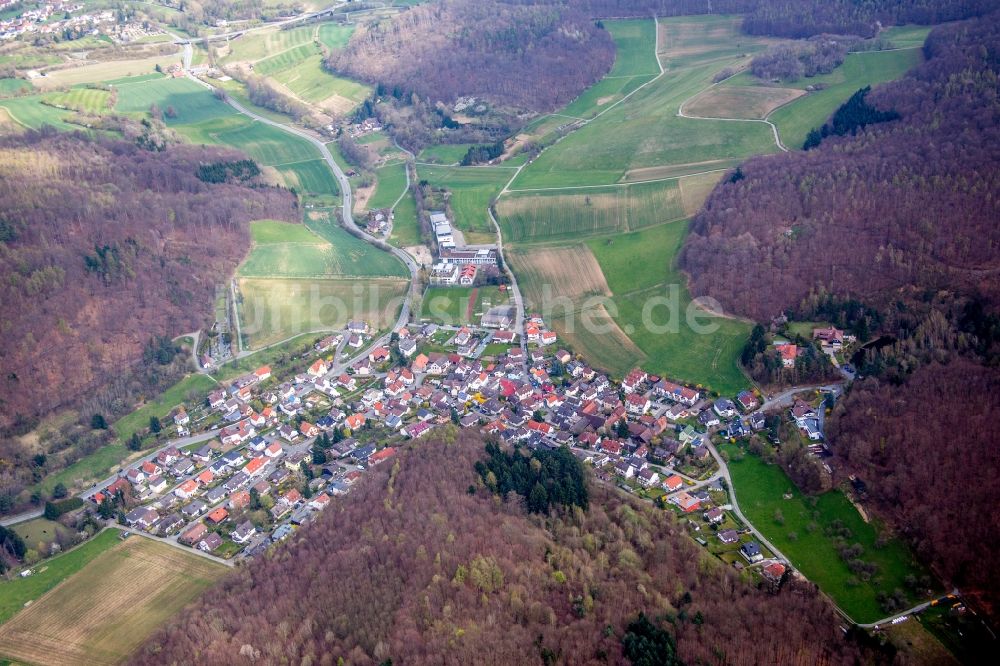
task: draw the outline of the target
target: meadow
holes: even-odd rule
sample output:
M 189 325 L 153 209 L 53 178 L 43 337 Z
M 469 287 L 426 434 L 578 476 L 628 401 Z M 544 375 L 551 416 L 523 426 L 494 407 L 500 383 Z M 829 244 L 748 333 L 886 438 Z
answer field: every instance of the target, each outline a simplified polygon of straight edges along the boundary
M 854 621 L 864 623 L 875 621 L 889 614 L 881 608 L 875 596 L 881 591 L 891 594 L 897 589 L 908 590 L 904 580 L 909 575 L 919 577 L 924 573 L 902 541 L 889 535 L 880 542 L 881 526 L 866 521 L 840 490 L 832 490 L 813 498 L 803 496 L 779 466 L 766 464 L 761 458 L 741 451 L 733 444 L 721 448 L 730 458 L 729 467 L 735 492 L 741 508 L 754 525 L 790 559 L 792 564 L 833 599 Z M 835 521 L 850 530 L 849 543 L 863 546 L 861 559 L 878 565 L 878 571 L 870 582 L 861 581 L 854 576 L 840 557 L 829 530 Z M 789 493 L 792 499 L 783 499 Z
M 374 210 L 392 207 L 406 188 L 406 165 L 402 163 L 394 163 L 377 168 L 375 172 L 377 183 L 375 192 L 367 201 L 366 210 Z
M 408 282 L 401 279 L 325 279 L 239 278 L 239 287 L 243 299 L 240 308 L 242 330 L 252 347 L 260 347 L 311 331 L 340 329 L 351 319 L 364 319 L 377 329 L 385 328 L 394 323 L 408 288 Z
M 660 181 L 603 187 L 542 190 L 530 192 L 514 191 L 499 199 L 496 209 L 504 239 L 510 243 L 548 241 L 636 230 L 685 217 L 685 212 L 677 180 Z
M 32 95 L 15 98 L 0 100 L 0 105 L 15 122 L 27 128 L 38 129 L 43 125 L 50 125 L 61 131 L 72 131 L 81 130 L 80 126 L 65 122 L 74 114 L 69 111 L 56 108 L 42 103 L 44 95 Z
M 337 203 L 339 199 L 339 188 L 337 182 L 325 160 L 319 158 L 314 160 L 278 165 L 273 167 L 280 175 L 285 185 L 300 194 L 315 198 L 321 199 L 326 203 Z
M 495 286 L 473 287 L 449 287 L 429 286 L 421 299 L 420 318 L 446 325 L 459 325 L 478 324 L 482 313 L 489 308 L 510 303 L 510 298 Z
M 389 242 L 398 247 L 408 247 L 420 244 L 421 240 L 419 223 L 415 200 L 411 192 L 407 192 L 395 207 L 394 212 L 393 230 Z
M 457 165 L 462 159 L 474 144 L 439 144 L 426 147 L 417 155 L 417 159 L 422 162 L 428 162 L 446 165 Z
M 179 50 L 176 54 L 124 60 L 112 60 L 51 71 L 46 76 L 35 80 L 35 86 L 42 90 L 51 90 L 88 83 L 98 82 L 153 73 L 158 64 L 164 71 L 168 66 L 182 62 Z
M 138 409 L 122 417 L 113 424 L 114 429 L 119 438 L 123 442 L 130 438 L 133 433 L 141 431 L 147 427 L 152 416 L 163 419 L 176 407 L 186 401 L 199 398 L 217 386 L 210 377 L 200 374 L 193 374 L 186 377 L 166 390 L 155 399 L 148 402 Z
M 119 529 L 107 529 L 81 545 L 49 559 L 34 567 L 35 573 L 26 578 L 16 577 L 10 580 L 0 580 L 0 628 L 19 612 L 26 603 L 35 601 L 64 580 L 78 571 L 99 555 L 119 543 Z M 0 646 L 0 655 L 4 654 L 4 650 Z
M 432 186 L 445 188 L 451 193 L 450 204 L 454 217 L 453 222 L 458 229 L 466 233 L 466 239 L 468 243 L 485 242 L 495 242 L 495 229 L 489 217 L 488 209 L 490 204 L 513 174 L 513 169 L 498 167 L 462 167 L 430 166 L 421 164 L 416 166 L 418 179 L 428 181 Z
M 51 105 L 95 115 L 100 115 L 110 110 L 111 93 L 105 89 L 85 88 L 75 88 L 65 92 L 54 93 L 44 97 L 42 102 Z
M 0 654 L 20 660 L 57 666 L 64 664 L 115 664 L 125 659 L 160 625 L 196 598 L 225 572 L 225 567 L 198 556 L 152 540 L 134 536 L 102 552 L 48 594 L 34 603 L 0 628 Z M 118 531 L 109 529 L 112 540 Z
M 172 78 L 161 77 L 132 83 L 124 83 L 117 86 L 118 101 L 115 107 L 115 112 L 146 116 L 154 104 L 165 114 L 171 107 L 176 113 L 175 117 L 165 116 L 164 120 L 169 126 L 193 124 L 216 118 L 235 115 L 236 111 L 214 97 L 211 93 L 192 81 L 185 78 Z
M 338 227 L 329 229 L 323 235 L 315 233 L 308 226 L 268 220 L 252 222 L 251 226 L 254 243 L 249 255 L 238 269 L 238 275 L 245 277 L 258 277 L 319 278 L 349 276 L 404 277 L 405 273 L 399 261 L 390 254 L 375 248 Z M 314 222 L 314 226 L 319 226 L 321 222 Z
M 72 536 L 72 530 L 55 521 L 40 517 L 16 524 L 10 527 L 24 540 L 27 547 L 41 553 L 47 552 L 46 548 L 60 536 Z

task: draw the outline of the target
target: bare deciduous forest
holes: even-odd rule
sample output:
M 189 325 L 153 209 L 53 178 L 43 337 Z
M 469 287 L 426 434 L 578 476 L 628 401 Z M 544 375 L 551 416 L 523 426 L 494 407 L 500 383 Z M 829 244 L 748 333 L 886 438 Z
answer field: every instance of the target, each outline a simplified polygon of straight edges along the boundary
M 926 62 L 899 81 L 875 88 L 863 101 L 879 112 L 897 112 L 901 118 L 849 130 L 843 136 L 829 135 L 813 150 L 750 160 L 717 187 L 694 222 L 681 258 L 697 294 L 711 294 L 733 311 L 766 321 L 785 311 L 801 319 L 833 320 L 871 343 L 852 358 L 866 379 L 854 385 L 832 420 L 828 437 L 842 472 L 855 472 L 866 484 L 875 505 L 945 579 L 981 600 L 996 618 L 1000 581 L 987 563 L 1000 532 L 995 513 L 1000 462 L 995 443 L 1000 335 L 1000 227 L 1000 201 L 1000 144 L 996 84 L 1000 68 L 1000 15 L 988 18 L 935 28 L 925 44 Z
M 124 141 L 31 133 L 23 137 L 2 139 L 0 147 L 0 273 L 6 286 L 0 294 L 3 329 L 0 346 L 4 375 L 0 380 L 1 424 L 34 417 L 63 405 L 75 403 L 124 374 L 142 358 L 144 348 L 154 336 L 177 336 L 210 323 L 216 286 L 229 276 L 250 247 L 247 221 L 265 218 L 297 220 L 293 195 L 271 187 L 205 183 L 197 177 L 199 165 L 244 158 L 234 151 L 177 145 L 163 152 L 146 151 Z
M 981 294 L 991 302 L 1000 300 L 1000 257 L 995 250 L 1000 242 L 1000 201 L 993 195 L 1000 187 L 1000 126 L 996 121 L 996 80 L 1000 66 L 990 54 L 1000 47 L 1000 19 L 994 18 L 934 30 L 926 46 L 928 61 L 900 81 L 876 87 L 866 99 L 878 109 L 897 111 L 902 120 L 872 125 L 852 136 L 828 138 L 815 150 L 751 159 L 715 190 L 695 219 L 682 256 L 682 265 L 692 276 L 694 292 L 718 298 L 727 309 L 764 321 L 796 306 L 812 291 L 821 286 L 829 292 L 865 298 L 882 297 L 903 286 Z
M 589 511 L 574 509 L 550 515 L 529 515 L 516 494 L 505 501 L 488 491 L 472 466 L 485 455 L 481 436 L 466 432 L 454 438 L 446 433 L 411 444 L 390 463 L 372 471 L 346 498 L 335 501 L 318 520 L 285 545 L 234 573 L 132 656 L 135 664 L 259 662 L 263 663 L 358 664 L 433 664 L 621 663 L 624 628 L 643 611 L 674 638 L 678 658 L 685 663 L 744 663 L 820 664 L 875 663 L 882 658 L 844 636 L 831 608 L 807 585 L 788 583 L 777 594 L 755 588 L 702 551 L 685 536 L 670 513 L 627 500 L 619 493 L 593 484 Z
M 607 32 L 597 27 L 587 16 L 567 6 L 543 3 L 514 3 L 503 0 L 446 0 L 412 9 L 387 22 L 357 30 L 346 49 L 332 55 L 328 66 L 352 77 L 415 94 L 432 102 L 450 103 L 460 96 L 474 96 L 496 105 L 534 111 L 552 111 L 575 97 L 609 70 L 614 59 L 614 45 Z

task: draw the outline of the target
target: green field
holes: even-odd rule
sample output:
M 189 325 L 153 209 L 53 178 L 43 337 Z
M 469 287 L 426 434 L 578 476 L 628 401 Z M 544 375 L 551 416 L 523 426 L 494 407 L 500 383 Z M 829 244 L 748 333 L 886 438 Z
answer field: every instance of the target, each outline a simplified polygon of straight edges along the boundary
M 314 234 L 307 226 L 274 221 L 258 221 L 252 223 L 254 244 L 250 254 L 237 271 L 241 277 L 255 277 L 320 278 L 349 276 L 394 277 L 405 277 L 405 272 L 399 261 L 392 256 L 349 234 L 339 227 L 332 228 L 322 235 Z M 258 237 L 269 239 L 259 242 Z
M 281 71 L 292 67 L 317 54 L 317 47 L 312 43 L 307 43 L 282 52 L 255 63 L 254 68 L 254 73 L 264 76 L 270 76 Z
M 727 318 L 712 317 L 692 304 L 684 276 L 675 268 L 676 257 L 687 231 L 687 222 L 673 222 L 630 234 L 589 241 L 588 245 L 598 262 L 613 293 L 611 315 L 647 357 L 641 365 L 648 371 L 710 388 L 724 395 L 732 395 L 750 385 L 738 366 L 738 358 L 750 330 L 749 323 Z M 697 332 L 695 327 L 706 326 L 712 332 Z
M 339 187 L 330 169 L 325 160 L 318 158 L 318 159 L 275 166 L 286 186 L 301 194 L 321 198 L 332 203 L 339 196 Z
M 417 245 L 421 242 L 419 222 L 413 193 L 407 192 L 399 202 L 394 210 L 393 232 L 388 242 L 398 247 L 407 247 Z
M 685 217 L 685 212 L 677 179 L 620 186 L 551 190 L 528 192 L 514 192 L 501 198 L 496 208 L 504 239 L 509 242 L 529 242 L 568 239 L 619 232 L 633 231 Z
M 875 595 L 881 590 L 891 594 L 896 589 L 907 589 L 903 579 L 910 574 L 918 576 L 924 573 L 905 546 L 898 538 L 891 538 L 884 545 L 878 546 L 879 529 L 874 523 L 866 523 L 842 492 L 835 490 L 822 494 L 813 500 L 802 495 L 779 466 L 766 464 L 757 456 L 743 454 L 741 460 L 736 445 L 727 445 L 722 448 L 731 458 L 729 465 L 735 492 L 741 508 L 754 525 L 788 557 L 794 566 L 832 598 L 854 621 L 863 623 L 872 622 L 889 614 L 879 606 Z M 868 583 L 857 580 L 837 553 L 833 539 L 824 532 L 838 519 L 853 535 L 846 541 L 860 544 L 864 550 L 861 559 L 878 564 L 878 574 Z M 778 511 L 783 518 L 780 525 L 775 518 Z M 792 499 L 783 499 L 784 493 L 791 493 Z M 922 599 L 911 599 L 915 604 Z
M 371 279 L 366 280 L 241 278 L 239 284 L 243 299 L 240 309 L 243 333 L 253 347 L 263 346 L 311 331 L 341 329 L 350 319 L 363 319 L 377 329 L 385 328 L 394 323 L 409 285 L 405 280 Z
M 654 22 L 648 20 L 623 20 L 619 21 L 606 21 L 605 25 L 615 42 L 616 56 L 612 69 L 602 80 L 589 88 L 559 113 L 579 118 L 589 118 L 599 113 L 660 73 L 653 47 L 656 38 Z
M 176 407 L 186 401 L 202 398 L 209 391 L 216 387 L 215 383 L 210 377 L 200 374 L 192 374 L 181 380 L 165 391 L 153 400 L 115 422 L 113 426 L 120 440 L 124 442 L 134 433 L 148 427 L 151 415 L 163 419 Z
M 366 210 L 374 210 L 392 207 L 406 188 L 406 163 L 396 163 L 381 167 L 375 170 L 377 184 L 375 192 L 367 201 Z
M 73 549 L 45 561 L 34 568 L 41 570 L 26 578 L 17 577 L 8 581 L 0 581 L 0 626 L 12 618 L 27 602 L 36 600 L 64 580 L 78 571 L 97 556 L 119 543 L 119 529 L 109 529 L 102 532 L 90 540 Z
M 284 51 L 307 44 L 311 44 L 314 40 L 317 29 L 315 25 L 306 25 L 284 30 L 262 31 L 244 35 L 234 40 L 229 43 L 230 53 L 222 60 L 226 62 L 237 61 L 249 61 L 256 62 Z
M 909 25 L 893 26 L 880 33 L 880 37 L 887 39 L 891 42 L 894 48 L 901 48 L 918 47 L 922 46 L 931 29 L 929 26 Z
M 319 42 L 327 48 L 332 50 L 344 48 L 347 44 L 357 25 L 342 25 L 334 23 L 324 23 L 320 25 L 317 37 Z
M 546 150 L 514 180 L 512 189 L 607 184 L 627 180 L 650 180 L 664 176 L 658 170 L 668 165 L 676 176 L 708 170 L 718 162 L 778 150 L 768 127 L 762 124 L 696 120 L 677 117 L 677 111 L 683 101 L 709 86 L 715 73 L 726 66 L 737 66 L 748 61 L 750 54 L 765 48 L 765 41 L 739 33 L 739 21 L 725 17 L 680 17 L 659 21 L 666 36 L 660 55 L 667 72 L 635 94 Z M 643 22 L 629 21 L 628 47 L 623 52 L 628 58 L 621 66 L 623 71 L 635 70 L 642 53 L 653 54 L 655 43 L 651 19 L 643 30 L 635 27 Z M 566 110 L 568 115 L 580 115 L 572 105 Z M 615 39 L 625 40 L 620 33 Z
M 274 75 L 274 79 L 286 86 L 296 95 L 307 102 L 320 103 L 335 95 L 348 101 L 351 105 L 334 105 L 329 110 L 344 113 L 356 104 L 364 100 L 372 92 L 369 87 L 361 83 L 331 74 L 321 67 L 322 56 L 314 55 L 299 63 Z
M 131 83 L 118 86 L 118 100 L 114 111 L 129 114 L 148 114 L 152 105 L 156 105 L 165 115 L 171 107 L 176 113 L 176 117 L 164 117 L 168 125 L 187 125 L 236 114 L 235 110 L 216 98 L 213 94 L 196 83 L 185 78 L 170 78 L 160 77 L 156 79 L 148 79 L 139 83 Z
M 111 92 L 95 88 L 75 88 L 65 92 L 55 93 L 43 97 L 46 104 L 95 115 L 99 115 L 110 111 Z
M 431 185 L 448 189 L 451 193 L 450 204 L 454 217 L 454 225 L 461 231 L 495 236 L 495 230 L 489 217 L 488 207 L 514 173 L 513 169 L 498 167 L 453 167 L 417 165 L 417 173 L 419 179 L 428 181 Z M 476 241 L 466 238 L 470 242 Z
M 4 97 L 17 94 L 27 90 L 31 90 L 32 86 L 26 81 L 22 79 L 10 78 L 0 78 L 0 97 Z
M 861 88 L 899 78 L 922 61 L 922 52 L 918 47 L 904 50 L 892 51 L 877 51 L 848 54 L 844 64 L 829 74 L 801 80 L 790 85 L 790 87 L 803 87 L 820 83 L 827 85 L 825 89 L 810 93 L 775 111 L 769 118 L 779 129 L 784 144 L 791 149 L 800 149 L 810 129 L 822 125 L 842 103 Z
M 69 111 L 58 109 L 41 103 L 45 96 L 41 95 L 32 95 L 9 99 L 0 100 L 0 106 L 6 109 L 16 122 L 31 129 L 38 129 L 43 125 L 50 125 L 62 131 L 70 131 L 81 130 L 80 126 L 65 122 L 73 113 Z
M 458 164 L 474 144 L 440 144 L 426 147 L 417 155 L 417 159 L 422 162 L 430 162 L 438 164 L 451 165 Z
M 478 324 L 481 315 L 486 308 L 510 304 L 510 298 L 499 291 L 499 287 L 493 286 L 476 288 L 472 287 L 447 287 L 429 286 L 421 299 L 420 318 L 446 325 L 457 325 Z M 469 301 L 474 294 L 475 298 L 470 314 Z

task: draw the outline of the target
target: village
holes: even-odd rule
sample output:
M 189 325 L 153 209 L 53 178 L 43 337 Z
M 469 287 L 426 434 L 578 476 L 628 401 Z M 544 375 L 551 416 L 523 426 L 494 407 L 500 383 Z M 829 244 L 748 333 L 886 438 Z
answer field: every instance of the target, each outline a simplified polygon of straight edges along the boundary
M 18 16 L 0 21 L 0 40 L 12 40 L 23 36 L 44 35 L 54 35 L 63 38 L 71 34 L 76 38 L 88 35 L 94 36 L 105 35 L 112 40 L 122 44 L 166 33 L 146 21 L 125 20 L 112 10 L 103 10 L 99 12 L 77 14 L 85 8 L 81 2 L 40 2 L 35 8 L 24 11 Z M 0 11 L 18 4 L 15 0 L 3 0 L 0 4 Z
M 187 445 L 168 445 L 132 465 L 88 495 L 102 517 L 116 518 L 131 530 L 222 559 L 241 559 L 258 555 L 314 519 L 336 497 L 345 494 L 369 470 L 392 459 L 399 447 L 438 428 L 473 428 L 515 447 L 569 447 L 582 462 L 593 467 L 597 479 L 675 512 L 695 540 L 725 562 L 777 584 L 788 570 L 788 562 L 772 551 L 730 501 L 719 453 L 713 442 L 736 441 L 767 429 L 763 395 L 746 390 L 730 400 L 635 369 L 617 384 L 557 344 L 558 336 L 537 316 L 528 316 L 521 331 L 512 330 L 510 319 L 497 320 L 484 313 L 484 326 L 443 327 L 429 322 L 401 329 L 387 345 L 377 344 L 367 323 L 358 321 L 315 342 L 306 371 L 289 377 L 275 377 L 266 365 L 210 393 L 204 403 L 177 407 L 166 430 Z M 775 411 L 821 449 L 822 404 L 784 395 L 774 402 Z M 483 356 L 484 341 L 505 346 L 502 352 Z

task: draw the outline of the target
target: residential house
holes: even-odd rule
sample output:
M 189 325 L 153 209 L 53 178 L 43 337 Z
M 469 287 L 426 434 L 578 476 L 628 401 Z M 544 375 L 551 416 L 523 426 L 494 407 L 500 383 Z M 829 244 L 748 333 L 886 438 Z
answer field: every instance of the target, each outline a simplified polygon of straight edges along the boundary
M 750 541 L 743 544 L 740 549 L 741 554 L 749 563 L 754 563 L 764 560 L 759 544 L 753 541 Z
M 241 544 L 243 544 L 250 540 L 256 533 L 256 527 L 249 521 L 245 521 L 229 534 L 234 542 Z

